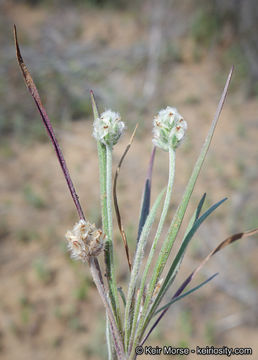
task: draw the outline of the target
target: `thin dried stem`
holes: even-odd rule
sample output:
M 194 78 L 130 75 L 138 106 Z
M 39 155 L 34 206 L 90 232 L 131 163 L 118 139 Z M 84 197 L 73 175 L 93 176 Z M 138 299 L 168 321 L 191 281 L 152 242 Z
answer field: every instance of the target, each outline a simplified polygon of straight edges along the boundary
M 120 160 L 116 170 L 114 179 L 113 188 L 113 195 L 115 211 L 119 229 L 121 234 L 122 239 L 124 243 L 125 250 L 130 273 L 132 268 L 132 264 L 130 258 L 129 249 L 127 241 L 125 232 L 123 226 L 121 217 L 118 204 L 117 193 L 117 182 L 120 169 L 124 159 L 130 148 L 138 126 L 138 124 L 137 124 L 130 139 L 129 143 L 126 148 Z
M 35 84 L 24 62 L 21 54 L 17 37 L 17 32 L 15 24 L 14 27 L 14 37 L 16 49 L 17 60 L 23 75 L 24 79 L 29 91 L 33 98 L 35 102 L 40 114 L 49 136 L 51 140 L 57 155 L 58 159 L 66 180 L 69 189 L 75 205 L 80 219 L 85 219 L 85 217 L 79 201 L 79 198 L 77 194 L 74 186 L 64 158 L 60 147 L 47 114 L 43 106 L 38 92 Z

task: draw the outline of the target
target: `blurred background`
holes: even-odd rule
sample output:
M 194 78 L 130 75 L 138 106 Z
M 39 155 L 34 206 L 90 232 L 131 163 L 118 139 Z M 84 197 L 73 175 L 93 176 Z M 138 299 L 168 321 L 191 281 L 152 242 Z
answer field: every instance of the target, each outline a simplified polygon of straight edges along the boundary
M 171 206 L 170 219 L 177 206 L 212 119 L 230 67 L 234 64 L 235 70 L 228 97 L 209 152 L 193 195 L 183 228 L 202 194 L 207 191 L 207 206 L 227 195 L 228 200 L 202 227 L 189 246 L 178 280 L 182 282 L 196 264 L 213 248 L 228 235 L 257 226 L 257 203 L 258 69 L 258 8 L 256 0 L 197 0 L 141 0 L 38 0 L 22 1 L 0 0 L 0 217 L 0 358 L 8 360 L 75 359 L 106 359 L 104 332 L 104 312 L 88 271 L 82 264 L 71 261 L 66 250 L 64 234 L 77 220 L 77 215 L 53 150 L 34 104 L 26 88 L 16 61 L 13 42 L 12 25 L 16 24 L 23 57 L 36 83 L 49 116 L 53 123 L 88 220 L 101 226 L 96 145 L 92 135 L 92 115 L 89 92 L 93 88 L 100 110 L 111 109 L 120 112 L 127 126 L 127 133 L 114 151 L 114 167 L 116 166 L 136 123 L 139 127 L 132 147 L 123 165 L 118 186 L 118 197 L 131 252 L 134 251 L 142 189 L 152 147 L 152 118 L 161 108 L 168 105 L 177 107 L 188 123 L 189 128 L 187 138 L 177 151 L 175 189 Z M 257 237 L 235 244 L 213 259 L 197 278 L 198 283 L 219 270 L 219 276 L 199 292 L 176 304 L 148 341 L 153 345 L 195 346 L 204 345 L 251 347 L 257 350 L 258 324 L 257 318 L 258 298 Z M 153 197 L 167 184 L 167 153 L 158 150 L 154 168 Z M 116 229 L 115 240 L 118 280 L 124 289 L 128 274 L 122 242 Z

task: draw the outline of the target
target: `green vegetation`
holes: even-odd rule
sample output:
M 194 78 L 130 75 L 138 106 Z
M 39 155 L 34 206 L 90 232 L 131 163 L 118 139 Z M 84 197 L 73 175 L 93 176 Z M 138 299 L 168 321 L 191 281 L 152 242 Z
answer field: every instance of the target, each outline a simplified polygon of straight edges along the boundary
M 42 209 L 46 208 L 46 204 L 45 202 L 40 195 L 37 194 L 31 186 L 27 184 L 24 188 L 24 196 L 27 203 L 34 207 L 38 209 Z
M 192 36 L 199 48 L 202 47 L 207 48 L 219 40 L 219 33 L 221 25 L 220 20 L 217 13 L 213 11 L 211 7 L 208 6 L 201 9 L 197 10 L 196 14 L 195 14 L 192 26 L 191 32 Z

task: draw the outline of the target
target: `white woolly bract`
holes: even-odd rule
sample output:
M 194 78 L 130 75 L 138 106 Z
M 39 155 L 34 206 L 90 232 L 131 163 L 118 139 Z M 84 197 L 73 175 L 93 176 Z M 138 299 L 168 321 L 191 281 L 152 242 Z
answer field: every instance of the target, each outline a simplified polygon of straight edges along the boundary
M 104 145 L 111 146 L 115 145 L 118 141 L 124 130 L 125 126 L 124 122 L 121 121 L 121 118 L 119 113 L 114 112 L 110 110 L 106 110 L 108 111 L 103 112 L 100 117 L 95 120 L 93 126 L 94 127 L 93 131 L 93 135 L 95 138 L 97 140 L 104 144 Z
M 104 247 L 104 243 L 105 235 L 103 235 L 102 231 L 96 228 L 95 224 L 91 224 L 90 222 L 84 220 L 80 220 L 79 222 L 75 224 L 72 230 L 67 232 L 65 236 L 68 243 L 68 249 L 71 254 L 71 258 L 85 262 L 92 256 L 98 256 Z
M 187 128 L 187 123 L 179 113 L 176 108 L 170 107 L 169 106 L 165 109 L 161 110 L 158 114 L 154 119 L 154 123 L 153 132 L 154 135 L 153 140 L 154 145 L 161 148 L 167 152 L 170 148 L 176 149 L 180 143 L 184 136 L 185 132 Z

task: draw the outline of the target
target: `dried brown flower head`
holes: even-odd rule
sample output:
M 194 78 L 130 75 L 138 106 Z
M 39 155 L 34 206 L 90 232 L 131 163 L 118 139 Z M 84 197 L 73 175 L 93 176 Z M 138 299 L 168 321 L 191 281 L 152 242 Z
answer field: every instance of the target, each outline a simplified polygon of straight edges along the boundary
M 76 223 L 71 231 L 67 231 L 65 236 L 68 243 L 68 249 L 71 253 L 71 258 L 85 262 L 92 256 L 93 257 L 98 256 L 104 248 L 105 236 L 101 230 L 96 228 L 95 224 L 91 224 L 90 222 L 81 219 L 78 223 Z

